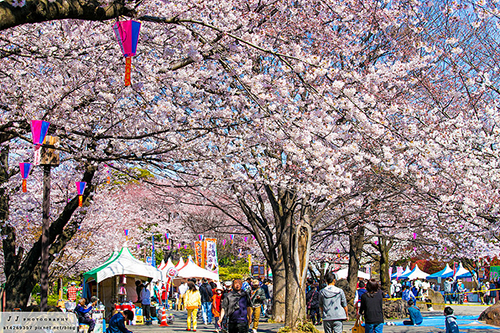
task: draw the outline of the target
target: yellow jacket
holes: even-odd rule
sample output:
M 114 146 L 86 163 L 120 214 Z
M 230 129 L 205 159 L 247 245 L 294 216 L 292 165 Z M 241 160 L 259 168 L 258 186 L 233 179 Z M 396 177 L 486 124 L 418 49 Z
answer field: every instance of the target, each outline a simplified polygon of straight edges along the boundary
M 195 309 L 200 307 L 201 305 L 201 296 L 198 290 L 194 291 L 188 290 L 184 295 L 184 302 L 186 309 Z

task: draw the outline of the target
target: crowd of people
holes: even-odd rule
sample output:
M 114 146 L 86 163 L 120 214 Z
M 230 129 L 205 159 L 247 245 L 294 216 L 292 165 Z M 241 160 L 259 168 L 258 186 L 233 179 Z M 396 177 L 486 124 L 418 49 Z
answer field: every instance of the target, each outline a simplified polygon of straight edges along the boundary
M 259 323 L 261 316 L 268 317 L 271 310 L 273 291 L 272 283 L 269 279 L 248 278 L 244 280 L 237 279 L 233 281 L 227 281 L 223 284 L 203 279 L 199 281 L 192 279 L 182 283 L 177 289 L 176 296 L 177 310 L 187 310 L 187 331 L 197 331 L 199 312 L 201 309 L 201 317 L 204 325 L 213 325 L 217 333 L 223 329 L 232 332 L 243 332 L 245 328 L 247 333 L 250 325 L 253 333 L 257 333 Z

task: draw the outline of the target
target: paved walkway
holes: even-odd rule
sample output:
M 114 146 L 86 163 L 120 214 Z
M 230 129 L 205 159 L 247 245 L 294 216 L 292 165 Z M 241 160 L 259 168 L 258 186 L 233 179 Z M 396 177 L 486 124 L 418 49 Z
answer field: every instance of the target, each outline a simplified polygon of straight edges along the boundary
M 175 318 L 174 324 L 168 327 L 159 327 L 158 325 L 146 326 L 127 326 L 132 332 L 170 333 L 186 333 L 186 311 L 173 311 Z M 430 324 L 437 326 L 416 327 L 394 326 L 384 326 L 384 333 L 431 333 L 445 332 L 444 325 L 444 320 L 437 318 Z M 500 327 L 495 327 L 478 322 L 466 325 L 460 325 L 460 332 L 470 332 L 485 333 L 500 332 Z M 453 306 L 456 316 L 473 316 L 477 317 L 487 306 Z M 284 325 L 265 322 L 265 318 L 262 318 L 259 327 L 259 333 L 275 333 Z M 215 333 L 213 325 L 204 325 L 202 322 L 197 329 L 197 333 Z M 421 314 L 426 318 L 438 316 L 442 316 L 442 311 L 435 311 L 433 312 L 424 312 Z M 344 332 L 349 333 L 355 322 L 351 321 L 344 323 Z M 323 326 L 316 326 L 322 333 L 323 331 Z M 402 322 L 399 319 L 396 324 Z

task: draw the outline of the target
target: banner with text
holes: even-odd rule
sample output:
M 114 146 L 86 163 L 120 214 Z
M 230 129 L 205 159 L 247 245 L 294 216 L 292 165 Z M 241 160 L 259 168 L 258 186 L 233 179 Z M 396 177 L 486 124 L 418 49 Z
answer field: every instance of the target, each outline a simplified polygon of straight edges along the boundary
M 215 239 L 206 239 L 206 252 L 205 250 L 206 258 L 206 265 L 205 269 L 206 269 L 214 273 L 219 274 L 218 264 L 217 249 L 217 240 Z

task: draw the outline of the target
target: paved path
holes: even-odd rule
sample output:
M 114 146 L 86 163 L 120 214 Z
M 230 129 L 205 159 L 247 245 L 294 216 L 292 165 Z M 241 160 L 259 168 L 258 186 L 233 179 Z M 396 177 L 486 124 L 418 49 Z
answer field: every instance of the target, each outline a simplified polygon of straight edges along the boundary
M 168 327 L 159 327 L 158 325 L 146 326 L 127 326 L 132 332 L 170 333 L 186 333 L 186 313 L 183 311 L 173 311 L 175 318 L 174 324 Z M 384 333 L 431 333 L 445 332 L 444 327 L 444 321 L 437 320 L 439 323 L 435 326 L 420 327 L 390 326 L 384 326 Z M 492 332 L 500 333 L 500 327 L 494 328 L 493 326 L 478 322 L 472 325 L 460 325 L 460 332 L 494 333 Z M 478 316 L 487 306 L 453 306 L 456 316 Z M 265 322 L 266 318 L 262 318 L 259 327 L 259 333 L 274 333 L 280 328 L 284 326 L 281 324 L 274 324 Z M 197 329 L 197 333 L 215 333 L 213 325 L 204 325 L 202 322 Z M 435 311 L 433 312 L 422 312 L 424 317 L 442 316 L 442 311 Z M 355 322 L 351 321 L 344 323 L 344 332 L 349 333 Z M 321 326 L 316 326 L 322 333 L 324 328 Z M 397 323 L 402 321 L 394 321 Z

